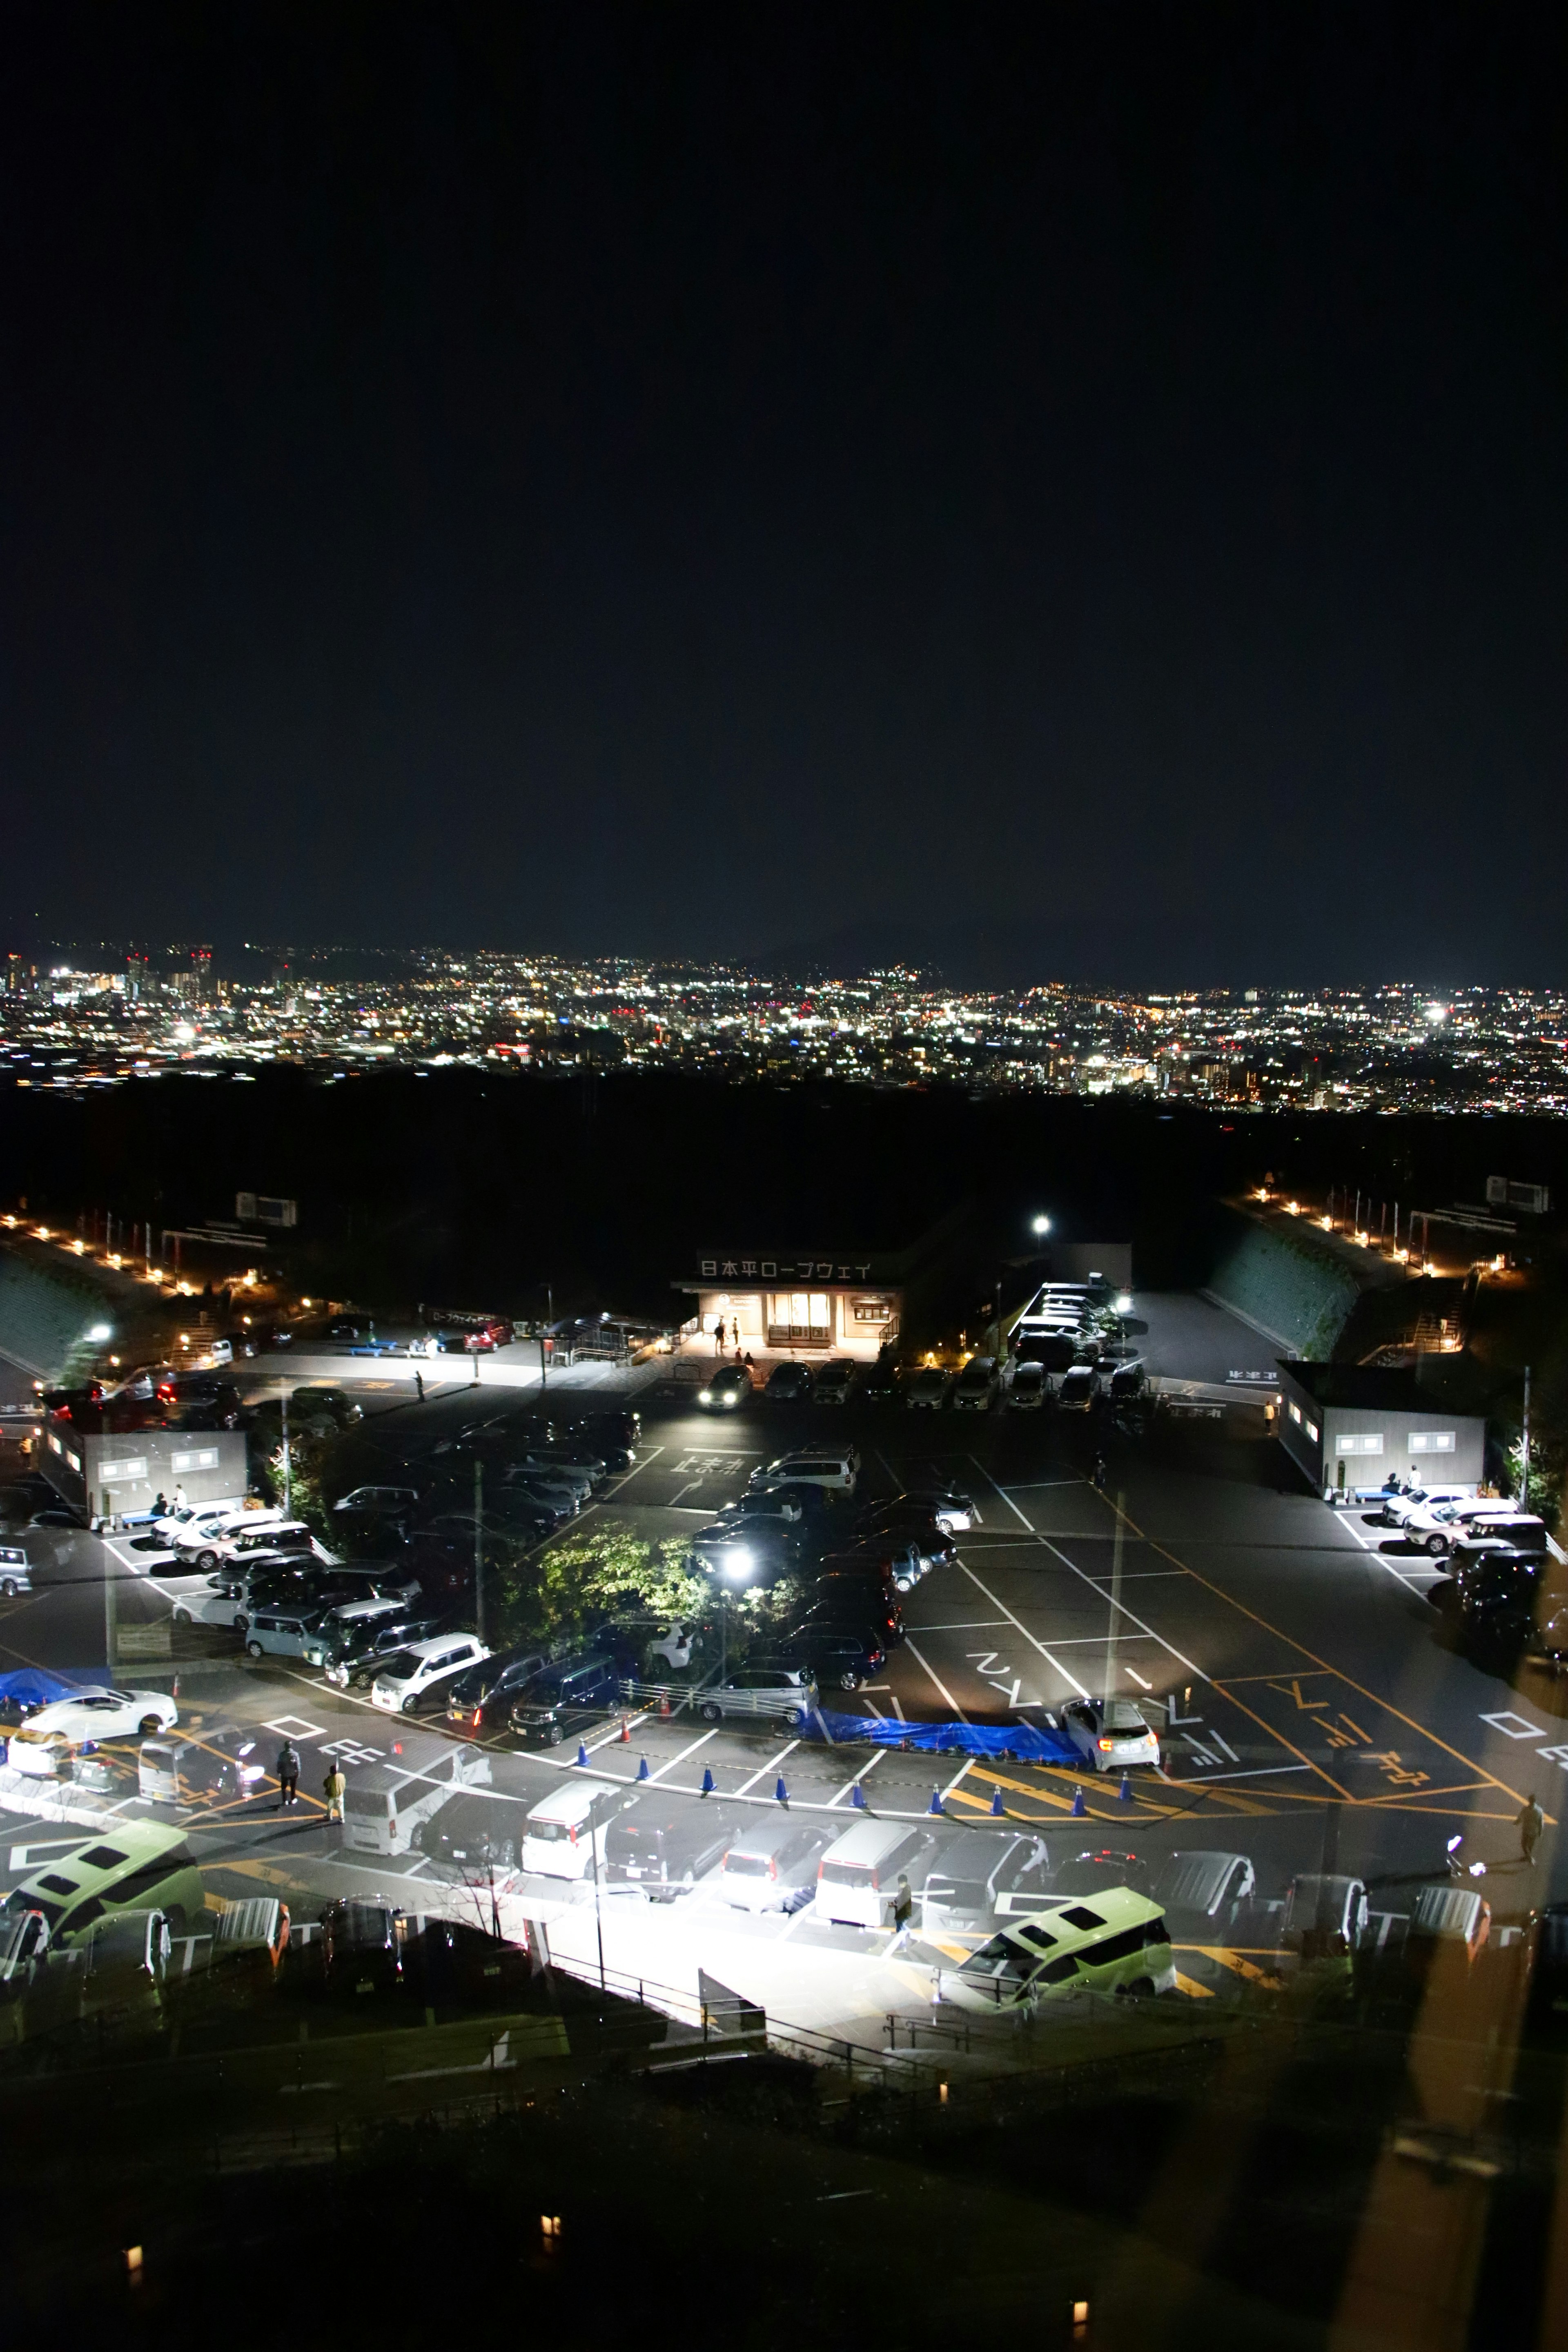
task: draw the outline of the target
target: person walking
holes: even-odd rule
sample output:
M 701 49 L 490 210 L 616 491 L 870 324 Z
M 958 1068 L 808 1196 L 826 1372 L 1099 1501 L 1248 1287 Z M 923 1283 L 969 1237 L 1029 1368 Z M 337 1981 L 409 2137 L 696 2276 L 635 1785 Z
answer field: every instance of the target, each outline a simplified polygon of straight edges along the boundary
M 279 1810 L 284 1810 L 298 1802 L 298 1781 L 300 1761 L 298 1752 L 289 1739 L 285 1738 L 277 1759 L 276 1772 L 279 1788 Z
M 725 1337 L 725 1318 L 721 1314 L 716 1322 L 714 1332 L 716 1358 L 722 1355 Z
M 346 1793 L 346 1780 L 340 1764 L 335 1759 L 323 1782 L 327 1803 L 327 1822 L 343 1824 L 343 1803 Z
M 1520 1833 L 1521 1860 L 1528 1866 L 1534 1866 L 1535 1851 L 1544 1826 L 1544 1814 L 1532 1791 L 1515 1818 Z
M 417 1396 L 417 1401 L 422 1403 L 425 1400 L 425 1386 L 422 1373 L 416 1367 L 415 1374 Z
M 908 1938 L 912 1912 L 912 1892 L 907 1874 L 900 1872 L 892 1909 L 892 1922 L 895 1931 L 894 1945 Z
M 738 1318 L 732 1319 L 731 1328 L 732 1339 L 738 1356 L 739 1352 L 741 1337 Z

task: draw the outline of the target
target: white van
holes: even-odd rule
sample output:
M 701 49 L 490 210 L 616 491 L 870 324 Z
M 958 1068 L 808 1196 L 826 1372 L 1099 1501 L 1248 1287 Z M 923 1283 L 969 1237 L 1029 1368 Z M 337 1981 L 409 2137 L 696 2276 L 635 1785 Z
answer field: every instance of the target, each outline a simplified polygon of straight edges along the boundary
M 0 1546 L 0 1597 L 9 1599 L 32 1590 L 27 1555 L 22 1549 L 11 1546 Z
M 927 1844 L 926 1832 L 905 1823 L 864 1820 L 857 1822 L 832 1843 L 819 1864 L 815 1910 L 833 1923 L 874 1928 L 886 1925 L 898 1891 L 899 1874 L 907 1872 Z
M 615 1814 L 637 1801 L 611 1781 L 575 1779 L 531 1808 L 525 1818 L 521 1863 L 522 1873 L 577 1881 L 605 1867 L 608 1826 Z
M 749 1483 L 750 1492 L 784 1484 L 817 1486 L 828 1493 L 853 1494 L 856 1486 L 859 1457 L 855 1447 L 800 1452 L 779 1457 L 752 1474 Z

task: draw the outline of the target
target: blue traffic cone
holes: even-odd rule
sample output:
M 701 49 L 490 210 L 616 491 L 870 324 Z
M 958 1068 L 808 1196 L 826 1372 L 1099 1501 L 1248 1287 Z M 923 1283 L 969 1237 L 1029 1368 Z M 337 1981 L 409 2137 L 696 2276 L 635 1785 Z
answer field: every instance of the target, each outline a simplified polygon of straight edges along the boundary
M 1087 1811 L 1083 1790 L 1081 1785 L 1076 1786 L 1070 1811 L 1073 1818 L 1085 1818 Z
M 858 1781 L 852 1787 L 850 1800 L 852 1808 L 858 1810 L 865 1810 L 867 1803 L 861 1784 Z
M 700 1793 L 704 1797 L 712 1792 L 715 1785 L 710 1769 L 705 1766 Z
M 994 1789 L 990 1808 L 991 1816 L 999 1817 L 1004 1811 L 1002 1789 L 998 1786 Z
M 929 1814 L 939 1815 L 942 1812 L 942 1802 L 939 1789 L 933 1786 L 928 1810 Z
M 777 1778 L 775 1789 L 775 1801 L 782 1805 L 788 1805 L 788 1794 L 784 1780 L 781 1773 Z
M 639 1781 L 646 1781 L 650 1778 L 648 1764 L 646 1756 L 642 1756 L 639 1759 L 639 1765 L 636 1779 Z
M 578 1767 L 586 1767 L 589 1760 L 585 1744 L 580 1739 L 575 1762 Z
M 1131 1802 L 1132 1798 L 1132 1787 L 1129 1773 L 1125 1769 L 1121 1777 L 1119 1794 L 1121 1802 Z

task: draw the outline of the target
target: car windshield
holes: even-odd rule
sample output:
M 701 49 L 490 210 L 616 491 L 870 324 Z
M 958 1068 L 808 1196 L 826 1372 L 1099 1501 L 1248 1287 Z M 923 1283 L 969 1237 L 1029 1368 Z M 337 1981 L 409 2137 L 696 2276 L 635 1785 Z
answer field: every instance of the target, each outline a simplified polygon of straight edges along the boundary
M 527 1823 L 526 1835 L 531 1840 L 548 1843 L 567 1843 L 572 1839 L 573 1832 L 570 1826 L 563 1822 L 545 1821 L 531 1821 Z
M 983 1947 L 963 1964 L 961 1973 L 963 1977 L 1003 1983 L 1023 1982 L 1035 1964 L 1005 1937 L 998 1936 Z
M 726 1874 L 749 1877 L 763 1877 L 769 1875 L 770 1864 L 766 1857 L 731 1851 L 725 1857 L 723 1868 Z
M 406 1649 L 400 1649 L 394 1652 L 383 1661 L 382 1673 L 386 1679 L 410 1679 L 418 1673 L 423 1662 Z

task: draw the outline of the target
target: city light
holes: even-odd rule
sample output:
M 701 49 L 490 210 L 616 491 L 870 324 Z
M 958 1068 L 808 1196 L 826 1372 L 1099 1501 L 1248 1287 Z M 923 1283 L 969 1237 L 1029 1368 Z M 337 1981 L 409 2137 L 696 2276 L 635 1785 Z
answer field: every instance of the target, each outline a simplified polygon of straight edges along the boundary
M 1037 1214 L 1032 1221 L 1032 1230 L 1037 1235 L 1043 1236 L 1050 1232 L 1052 1221 L 1047 1214 Z

